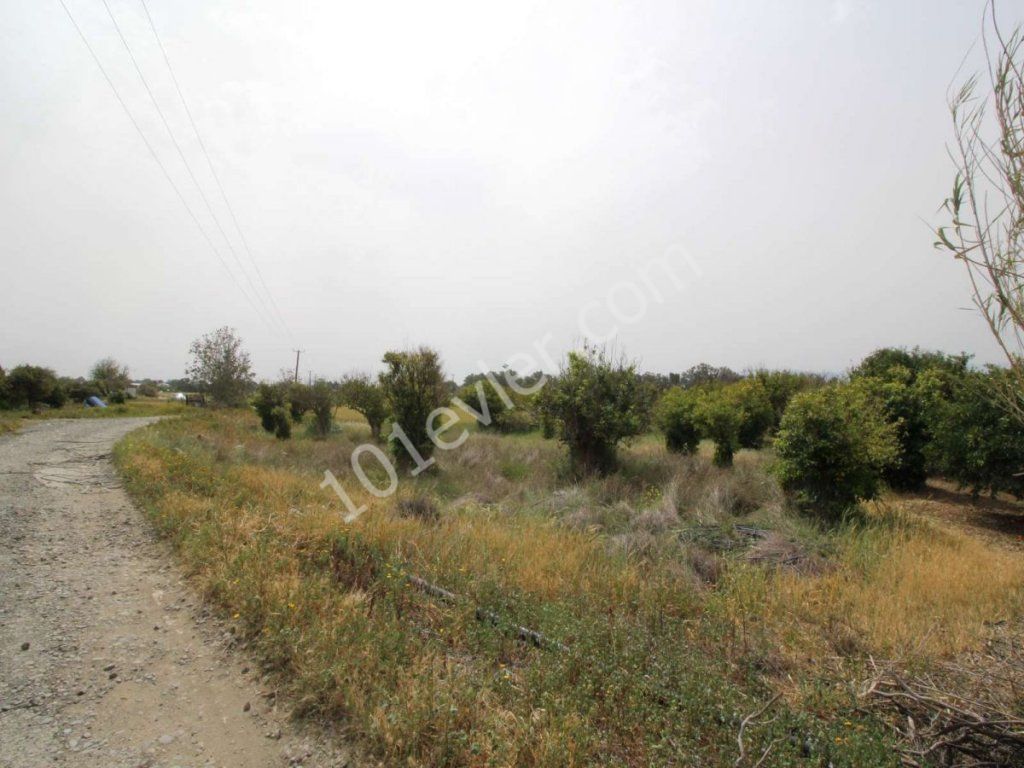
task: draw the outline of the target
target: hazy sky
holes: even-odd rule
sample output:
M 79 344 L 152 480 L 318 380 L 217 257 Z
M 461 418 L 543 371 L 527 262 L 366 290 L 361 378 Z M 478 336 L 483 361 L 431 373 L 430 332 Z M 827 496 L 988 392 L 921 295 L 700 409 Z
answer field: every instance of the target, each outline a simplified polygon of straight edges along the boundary
M 971 311 L 963 269 L 932 247 L 931 223 L 951 186 L 946 88 L 980 29 L 981 1 L 824 2 L 372 2 L 237 0 L 147 0 L 149 10 L 253 254 L 291 334 L 262 318 L 238 288 L 250 289 L 199 198 L 100 0 L 64 0 L 236 278 L 223 269 L 133 128 L 57 0 L 0 0 L 0 366 L 37 362 L 77 376 L 103 355 L 114 355 L 140 376 L 181 376 L 191 339 L 224 324 L 238 328 L 264 377 L 293 364 L 296 345 L 306 350 L 302 367 L 330 377 L 354 368 L 375 369 L 384 350 L 425 343 L 439 348 L 450 372 L 460 378 L 482 359 L 493 367 L 550 334 L 549 349 L 562 353 L 588 330 L 602 335 L 618 324 L 616 344 L 652 371 L 681 370 L 702 360 L 739 368 L 758 364 L 839 371 L 881 345 L 913 345 L 974 353 L 981 362 L 999 359 L 981 318 Z M 107 0 L 243 264 L 249 265 L 173 86 L 139 0 Z M 665 258 L 684 285 L 638 278 L 646 264 Z M 1022 9 L 1003 2 L 1001 16 L 1008 25 Z M 628 322 L 617 322 L 607 308 L 608 295 Z

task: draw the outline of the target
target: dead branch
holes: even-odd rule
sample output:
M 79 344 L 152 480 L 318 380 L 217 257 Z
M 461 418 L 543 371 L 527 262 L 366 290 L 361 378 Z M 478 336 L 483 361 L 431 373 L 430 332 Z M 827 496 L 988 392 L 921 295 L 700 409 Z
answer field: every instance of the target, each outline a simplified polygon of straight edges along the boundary
M 507 623 L 502 621 L 498 614 L 480 607 L 476 607 L 474 613 L 476 620 L 489 625 L 501 628 L 504 624 L 503 631 L 520 641 L 538 648 L 543 648 L 561 651 L 567 651 L 568 647 L 547 637 L 541 633 L 522 626 Z M 429 582 L 415 575 L 407 575 L 407 581 L 412 585 L 425 593 L 449 603 L 456 603 L 462 601 L 460 597 L 452 592 Z
M 937 763 L 948 766 L 1016 766 L 1024 764 L 1024 719 L 1018 712 L 993 697 L 987 700 L 944 689 L 929 677 L 905 678 L 890 666 L 882 667 L 872 661 L 875 675 L 863 685 L 860 696 L 867 706 L 889 711 L 897 715 L 892 724 L 900 740 L 904 765 L 915 766 Z
M 763 706 L 758 710 L 746 716 L 741 723 L 737 737 L 737 742 L 739 750 L 739 756 L 735 762 L 734 766 L 739 766 L 746 756 L 745 748 L 743 740 L 744 732 L 749 725 L 760 717 L 780 699 L 782 694 L 778 693 Z M 756 768 L 761 765 L 774 745 L 773 741 L 764 752 L 761 757 L 755 765 Z

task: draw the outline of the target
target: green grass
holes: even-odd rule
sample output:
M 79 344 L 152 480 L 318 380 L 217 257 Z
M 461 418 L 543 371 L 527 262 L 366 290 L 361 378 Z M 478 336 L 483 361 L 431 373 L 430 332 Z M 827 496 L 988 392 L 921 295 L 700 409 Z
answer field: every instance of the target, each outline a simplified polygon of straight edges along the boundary
M 568 480 L 562 448 L 535 435 L 502 437 L 476 433 L 458 450 L 439 455 L 439 470 L 402 483 L 399 497 L 429 497 L 442 513 L 437 521 L 401 516 L 396 498 L 378 500 L 353 489 L 347 458 L 365 430 L 350 424 L 324 442 L 300 437 L 283 443 L 262 432 L 251 413 L 196 413 L 133 433 L 117 447 L 116 458 L 128 489 L 175 545 L 196 582 L 291 688 L 303 711 L 342 719 L 373 754 L 393 765 L 693 765 L 732 766 L 737 759 L 736 733 L 742 718 L 782 692 L 769 723 L 748 728 L 744 744 L 755 760 L 772 744 L 771 765 L 896 766 L 885 726 L 858 711 L 842 680 L 790 667 L 781 675 L 777 625 L 757 621 L 761 609 L 752 596 L 771 593 L 771 575 L 728 552 L 721 587 L 706 587 L 691 566 L 693 543 L 681 543 L 680 529 L 751 520 L 771 521 L 826 548 L 830 536 L 781 512 L 776 489 L 765 481 L 758 454 L 741 456 L 733 473 L 711 467 L 706 459 L 670 457 L 651 439 L 624 453 L 621 474 L 576 484 Z M 341 503 L 318 485 L 324 469 L 332 469 L 371 510 L 351 526 L 340 522 Z M 528 647 L 505 630 L 514 625 L 525 625 L 566 646 L 565 651 Z M 412 587 L 409 575 L 422 577 L 460 595 L 465 602 L 450 605 Z M 498 627 L 476 620 L 477 605 L 499 616 Z

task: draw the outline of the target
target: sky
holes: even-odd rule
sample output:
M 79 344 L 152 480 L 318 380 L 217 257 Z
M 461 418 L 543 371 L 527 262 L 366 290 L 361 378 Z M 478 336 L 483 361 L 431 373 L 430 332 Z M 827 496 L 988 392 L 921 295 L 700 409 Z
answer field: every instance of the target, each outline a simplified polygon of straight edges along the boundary
M 292 367 L 299 348 L 303 376 L 378 370 L 383 352 L 425 344 L 438 349 L 452 378 L 481 368 L 548 368 L 585 339 L 614 346 L 648 371 L 680 371 L 702 361 L 738 369 L 761 366 L 840 372 L 880 346 L 915 346 L 973 354 L 977 362 L 999 362 L 999 353 L 971 302 L 964 269 L 931 245 L 952 183 L 946 93 L 968 53 L 961 76 L 982 66 L 977 50 L 983 4 L 964 0 L 611 2 L 352 2 L 293 0 L 63 0 L 186 204 L 164 176 L 58 0 L 0 0 L 0 366 L 37 363 L 82 376 L 98 358 L 114 355 L 140 379 L 182 376 L 191 340 L 222 325 L 237 328 L 262 378 Z M 164 126 L 106 9 L 116 21 L 170 128 Z M 1001 3 L 1002 24 L 1024 20 L 1024 9 Z M 202 147 L 174 86 L 173 71 L 192 115 Z M 147 8 L 166 51 L 169 71 L 145 14 Z

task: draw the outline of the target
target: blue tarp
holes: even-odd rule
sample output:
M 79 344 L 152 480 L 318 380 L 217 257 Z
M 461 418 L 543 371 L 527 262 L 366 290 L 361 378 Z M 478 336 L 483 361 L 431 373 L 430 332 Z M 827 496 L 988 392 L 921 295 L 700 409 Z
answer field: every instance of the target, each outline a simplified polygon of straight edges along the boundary
M 90 396 L 85 399 L 84 404 L 87 407 L 96 407 L 105 408 L 107 407 L 106 403 L 102 401 L 99 397 L 95 396 Z

